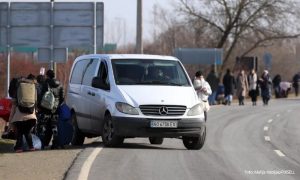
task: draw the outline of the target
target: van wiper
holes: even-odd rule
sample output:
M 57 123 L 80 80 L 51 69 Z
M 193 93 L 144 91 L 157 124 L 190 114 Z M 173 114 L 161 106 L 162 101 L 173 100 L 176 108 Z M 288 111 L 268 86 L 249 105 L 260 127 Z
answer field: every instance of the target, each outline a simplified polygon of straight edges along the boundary
M 164 85 L 179 86 L 184 86 L 181 84 L 170 82 L 155 81 L 146 81 L 144 82 L 140 82 L 136 84 L 140 84 L 144 85 L 142 84 L 147 85 Z
M 166 85 L 179 86 L 184 86 L 181 84 L 169 82 L 165 84 L 168 84 Z

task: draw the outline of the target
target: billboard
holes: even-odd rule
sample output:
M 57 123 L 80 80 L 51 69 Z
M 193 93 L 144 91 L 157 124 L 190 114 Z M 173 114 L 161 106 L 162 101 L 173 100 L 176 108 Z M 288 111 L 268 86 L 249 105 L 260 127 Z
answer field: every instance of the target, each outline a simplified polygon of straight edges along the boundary
M 199 64 L 216 65 L 220 65 L 222 64 L 223 54 L 223 50 L 221 49 L 213 48 L 209 49 L 201 48 L 176 48 L 174 52 L 174 56 L 181 60 L 182 63 L 185 64 Z
M 39 48 L 44 49 L 38 52 L 46 54 L 38 55 L 45 61 L 61 61 L 61 57 L 65 56 L 66 49 L 75 48 L 84 49 L 94 53 L 96 49 L 103 49 L 104 7 L 103 2 L 12 2 L 10 3 L 4 2 L 0 4 L 0 46 L 3 50 L 6 47 L 22 47 Z

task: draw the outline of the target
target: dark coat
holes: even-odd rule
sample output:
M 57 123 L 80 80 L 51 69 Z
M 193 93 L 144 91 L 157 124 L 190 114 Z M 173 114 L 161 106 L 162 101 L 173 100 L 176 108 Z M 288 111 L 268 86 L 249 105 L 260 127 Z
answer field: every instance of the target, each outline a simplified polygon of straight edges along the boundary
M 219 83 L 219 79 L 218 78 L 214 72 L 210 72 L 207 77 L 206 80 L 209 84 L 211 88 L 212 92 L 216 92 L 218 88 Z
M 57 98 L 59 102 L 59 107 L 64 101 L 64 91 L 62 86 L 58 80 L 54 79 L 46 79 L 42 86 L 41 95 L 42 97 L 48 90 L 48 85 L 50 89 L 51 88 L 52 91 L 55 97 L 56 98 Z M 39 106 L 40 109 L 44 112 L 48 114 L 48 110 L 45 109 Z M 42 98 L 37 98 L 40 99 Z M 40 105 L 40 102 L 39 103 Z
M 235 86 L 235 79 L 230 73 L 226 73 L 224 77 L 223 78 L 223 83 L 225 91 L 225 96 L 227 96 L 231 94 L 232 96 L 234 92 L 233 93 Z
M 263 75 L 259 81 L 259 83 L 261 90 L 261 96 L 263 97 L 270 98 L 272 94 L 272 81 L 269 75 L 265 75 L 264 77 Z
M 294 88 L 298 88 L 299 86 L 300 79 L 300 75 L 299 74 L 295 74 L 293 78 L 293 86 Z

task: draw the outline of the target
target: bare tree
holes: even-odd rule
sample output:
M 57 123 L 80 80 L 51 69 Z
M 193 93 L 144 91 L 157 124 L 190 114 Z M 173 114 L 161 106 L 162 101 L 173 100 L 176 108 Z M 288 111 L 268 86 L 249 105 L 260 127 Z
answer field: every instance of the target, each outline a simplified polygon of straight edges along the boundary
M 245 46 L 244 51 L 240 53 L 241 56 L 245 56 L 257 48 L 266 46 L 266 43 L 276 40 L 290 38 L 295 38 L 299 36 L 297 23 L 294 22 L 297 18 L 298 14 L 297 6 L 298 2 L 291 0 L 179 0 L 178 7 L 178 11 L 184 15 L 189 22 L 199 22 L 199 24 L 206 24 L 205 28 L 210 28 L 210 33 L 215 34 L 215 39 L 214 46 L 217 48 L 223 48 L 225 55 L 223 64 L 221 68 L 222 69 L 227 66 L 228 62 L 233 51 L 237 44 Z M 201 31 L 202 26 L 194 26 L 195 31 Z
M 158 5 L 154 5 L 153 10 L 153 42 L 145 44 L 144 50 L 146 53 L 161 54 L 166 54 L 171 55 L 174 49 L 178 47 L 195 47 L 194 37 L 192 36 L 193 32 L 189 26 L 181 19 L 178 16 L 174 11 L 169 11 L 163 8 Z

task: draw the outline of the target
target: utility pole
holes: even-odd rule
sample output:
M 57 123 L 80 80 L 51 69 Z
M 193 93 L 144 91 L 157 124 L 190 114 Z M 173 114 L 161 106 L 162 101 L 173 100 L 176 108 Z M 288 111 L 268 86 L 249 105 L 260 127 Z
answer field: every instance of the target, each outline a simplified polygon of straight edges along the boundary
M 137 26 L 136 35 L 136 52 L 137 54 L 141 54 L 143 53 L 143 49 L 142 34 L 143 29 L 142 22 L 142 0 L 137 0 L 137 23 L 136 28 Z
M 54 0 L 50 0 L 51 6 L 51 15 L 50 34 L 51 32 L 50 39 L 51 39 L 50 52 L 51 53 L 50 56 L 51 57 L 50 60 L 50 69 L 54 71 L 55 77 L 57 77 L 57 65 L 55 61 L 54 60 Z

